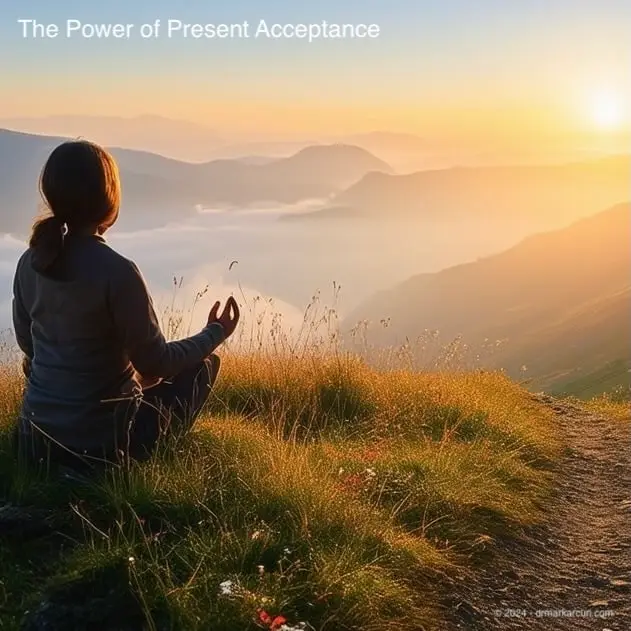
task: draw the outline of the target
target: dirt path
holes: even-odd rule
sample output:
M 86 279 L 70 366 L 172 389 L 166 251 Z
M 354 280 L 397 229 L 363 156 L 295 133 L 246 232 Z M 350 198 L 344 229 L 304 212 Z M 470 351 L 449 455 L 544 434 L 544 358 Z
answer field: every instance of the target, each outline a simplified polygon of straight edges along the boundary
M 548 522 L 524 544 L 501 555 L 481 581 L 467 588 L 469 594 L 461 603 L 459 629 L 480 630 L 631 631 L 631 438 L 628 423 L 600 418 L 572 405 L 541 395 L 536 395 L 538 399 L 555 409 L 569 449 L 560 463 L 558 493 L 550 506 Z

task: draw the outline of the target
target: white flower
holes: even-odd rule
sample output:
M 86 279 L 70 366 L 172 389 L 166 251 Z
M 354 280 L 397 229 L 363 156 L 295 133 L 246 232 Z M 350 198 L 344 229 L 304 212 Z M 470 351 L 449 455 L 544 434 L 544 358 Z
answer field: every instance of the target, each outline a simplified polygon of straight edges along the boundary
M 262 531 L 258 530 L 257 530 L 252 533 L 251 538 L 252 540 L 256 540 L 260 538 L 263 534 Z
M 257 567 L 259 575 L 261 576 L 265 573 L 265 569 L 264 565 L 258 565 Z
M 229 580 L 226 580 L 219 584 L 219 591 L 220 595 L 226 595 L 224 596 L 232 595 L 233 593 L 233 589 L 234 585 L 233 581 Z

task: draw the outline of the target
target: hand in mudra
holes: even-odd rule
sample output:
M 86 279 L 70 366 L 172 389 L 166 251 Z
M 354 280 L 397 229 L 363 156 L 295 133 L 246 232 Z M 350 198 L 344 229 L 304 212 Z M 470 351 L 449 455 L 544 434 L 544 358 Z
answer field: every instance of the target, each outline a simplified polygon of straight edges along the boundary
M 226 304 L 220 316 L 219 314 L 220 302 L 218 301 L 214 304 L 209 314 L 208 320 L 208 324 L 217 323 L 221 325 L 226 339 L 233 334 L 239 321 L 240 315 L 239 307 L 234 297 L 230 296 L 226 302 Z

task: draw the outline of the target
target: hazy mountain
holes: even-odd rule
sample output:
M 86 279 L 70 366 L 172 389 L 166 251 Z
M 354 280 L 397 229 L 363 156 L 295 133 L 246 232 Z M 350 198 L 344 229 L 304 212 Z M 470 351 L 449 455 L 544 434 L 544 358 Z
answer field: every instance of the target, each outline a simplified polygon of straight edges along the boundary
M 151 153 L 122 149 L 113 149 L 120 166 L 123 185 L 123 202 L 128 211 L 124 213 L 122 222 L 128 227 L 151 227 L 193 213 L 195 205 L 208 206 L 217 205 L 240 206 L 263 201 L 291 203 L 310 198 L 325 198 L 352 184 L 368 172 L 377 169 L 390 170 L 388 165 L 360 148 L 343 145 L 307 147 L 289 158 L 260 161 L 219 160 L 200 164 L 182 162 Z M 37 185 L 40 171 L 52 149 L 64 139 L 57 137 L 39 136 L 0 129 L 0 202 L 1 232 L 26 232 L 40 203 Z
M 130 118 L 110 116 L 53 116 L 38 118 L 17 118 L 0 120 L 0 126 L 13 130 L 52 136 L 88 138 L 100 144 L 140 150 L 144 150 L 187 161 L 202 161 L 210 159 L 217 147 L 226 143 L 215 131 L 199 124 L 157 116 L 144 115 Z
M 54 137 L 33 135 L 5 130 L 0 130 L 0 225 L 0 232 L 26 233 L 42 205 L 38 187 L 38 181 L 41 170 L 50 152 L 65 139 Z M 179 166 L 185 170 L 186 164 L 164 159 L 157 155 L 121 150 L 116 153 L 126 164 L 121 166 L 121 175 L 124 187 L 124 206 L 128 211 L 122 214 L 121 225 L 126 228 L 151 227 L 165 224 L 179 213 L 191 212 L 198 197 L 185 186 L 173 186 L 175 177 L 169 179 L 164 176 L 172 167 L 174 174 Z M 129 164 L 138 166 L 137 170 L 128 169 Z
M 251 155 L 235 158 L 239 161 L 246 164 L 255 165 L 259 165 L 268 164 L 276 160 L 277 158 L 270 156 Z
M 506 368 L 514 377 L 521 374 L 534 379 L 533 386 L 563 389 L 582 380 L 593 393 L 596 385 L 589 375 L 605 375 L 600 384 L 603 388 L 615 381 L 629 380 L 628 369 L 631 365 L 631 329 L 629 325 L 631 310 L 631 204 L 624 203 L 559 230 L 534 235 L 503 253 L 436 273 L 419 275 L 388 291 L 376 295 L 348 318 L 344 326 L 348 328 L 364 318 L 376 323 L 368 328 L 368 342 L 381 346 L 417 340 L 427 330 L 440 330 L 440 339 L 447 343 L 459 336 L 478 354 L 482 366 Z M 378 323 L 388 317 L 390 321 L 386 328 Z M 611 374 L 611 366 L 619 367 Z
M 631 170 L 631 156 L 624 155 L 588 161 L 559 165 L 532 166 L 466 167 L 424 171 L 406 175 L 395 175 L 384 173 L 370 173 L 334 199 L 332 205 L 353 209 L 368 216 L 438 219 L 478 218 L 495 222 L 529 220 L 535 217 L 542 221 L 532 223 L 532 228 L 559 226 L 592 212 L 594 208 L 602 208 L 627 200 L 629 191 L 629 174 Z
M 363 177 L 366 173 L 376 170 L 391 172 L 389 165 L 362 149 L 348 145 L 318 145 L 306 148 L 287 158 L 250 161 L 239 159 L 216 160 L 201 164 L 182 163 L 151 154 L 114 150 L 121 167 L 135 172 L 168 179 L 181 187 L 187 186 L 188 195 L 194 195 L 197 204 L 237 206 L 266 201 L 293 203 L 306 199 L 317 199 L 326 198 L 342 190 Z

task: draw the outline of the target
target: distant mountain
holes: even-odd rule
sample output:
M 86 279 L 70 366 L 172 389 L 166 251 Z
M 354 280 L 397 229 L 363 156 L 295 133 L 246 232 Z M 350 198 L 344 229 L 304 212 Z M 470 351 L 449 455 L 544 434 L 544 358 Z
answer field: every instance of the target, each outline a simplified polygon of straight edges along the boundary
M 241 157 L 235 158 L 239 161 L 246 164 L 255 165 L 261 165 L 270 163 L 276 160 L 277 158 L 269 156 L 249 155 Z
M 625 203 L 575 223 L 563 229 L 535 235 L 503 253 L 436 273 L 416 276 L 389 291 L 380 293 L 363 305 L 347 319 L 344 326 L 348 329 L 361 320 L 367 319 L 374 323 L 368 330 L 368 341 L 378 347 L 418 339 L 427 330 L 439 330 L 441 341 L 448 343 L 460 335 L 475 355 L 480 352 L 480 364 L 486 367 L 506 369 L 511 375 L 534 379 L 533 386 L 562 391 L 581 381 L 592 395 L 614 383 L 628 382 L 631 363 L 631 244 L 631 204 Z M 388 317 L 390 321 L 386 328 L 378 323 Z
M 593 212 L 593 208 L 606 207 L 628 199 L 629 190 L 629 174 L 631 170 L 631 155 L 623 155 L 587 161 L 560 165 L 528 166 L 466 167 L 424 171 L 406 175 L 393 175 L 385 173 L 370 173 L 334 199 L 332 205 L 355 209 L 367 216 L 437 219 L 479 218 L 499 221 L 533 217 L 549 218 L 558 225 Z
M 38 118 L 26 118 L 0 119 L 0 126 L 12 130 L 49 136 L 74 137 L 85 137 L 104 145 L 120 147 L 137 150 L 144 150 L 182 160 L 191 161 L 204 161 L 210 159 L 218 147 L 225 144 L 225 140 L 213 130 L 202 125 L 186 121 L 148 115 L 132 117 L 98 116 L 53 116 Z
M 123 204 L 130 211 L 123 213 L 121 223 L 129 228 L 149 227 L 180 219 L 188 213 L 193 213 L 195 206 L 220 205 L 234 207 L 263 201 L 289 203 L 316 198 L 326 198 L 350 185 L 371 170 L 391 171 L 388 165 L 360 148 L 344 145 L 307 147 L 289 158 L 256 161 L 220 160 L 198 164 L 182 162 L 151 153 L 122 149 L 112 149 L 120 167 L 123 186 Z M 39 174 L 50 152 L 63 138 L 33 135 L 0 129 L 0 220 L 0 232 L 26 232 L 40 203 L 37 186 Z
M 251 161 L 239 159 L 216 160 L 201 164 L 189 164 L 166 159 L 150 154 L 113 150 L 121 167 L 134 172 L 168 179 L 180 187 L 186 187 L 188 196 L 194 196 L 197 204 L 238 206 L 265 201 L 292 203 L 303 200 L 327 198 L 349 186 L 371 171 L 391 172 L 389 165 L 362 149 L 348 145 L 317 145 L 306 148 L 287 158 Z

